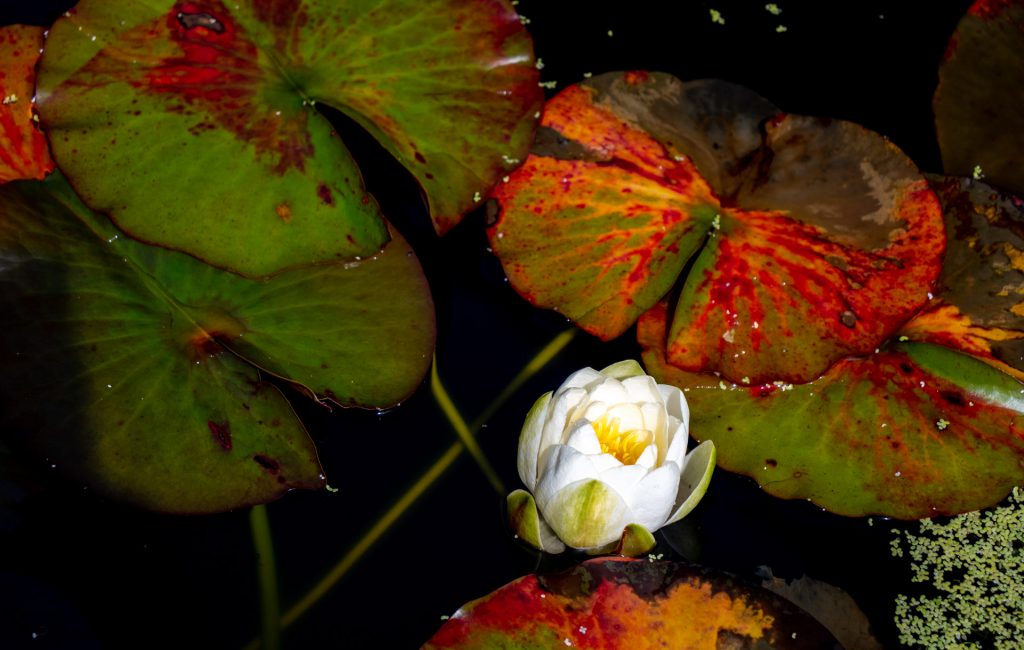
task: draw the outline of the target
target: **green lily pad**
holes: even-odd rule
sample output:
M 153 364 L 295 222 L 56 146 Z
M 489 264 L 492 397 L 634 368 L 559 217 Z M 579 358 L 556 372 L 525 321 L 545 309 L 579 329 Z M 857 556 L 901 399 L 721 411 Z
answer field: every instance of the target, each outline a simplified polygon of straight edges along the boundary
M 641 319 L 638 333 L 648 371 L 660 380 L 684 388 L 691 410 L 691 431 L 697 439 L 714 439 L 721 467 L 753 477 L 772 495 L 808 499 L 833 512 L 851 515 L 880 514 L 909 519 L 977 510 L 995 504 L 1024 479 L 1024 361 L 1021 354 L 1024 324 L 1024 202 L 971 179 L 937 178 L 931 180 L 945 211 L 948 247 L 940 280 L 928 305 L 899 331 L 898 336 L 867 358 L 841 360 L 815 381 L 797 386 L 779 381 L 748 386 L 725 382 L 716 376 L 680 370 L 665 358 L 667 307 L 660 304 Z
M 39 110 L 57 162 L 89 207 L 107 214 L 132 237 L 190 253 L 212 264 L 254 277 L 310 263 L 373 255 L 387 242 L 387 229 L 374 200 L 365 192 L 358 168 L 316 103 L 337 107 L 365 127 L 421 182 L 439 232 L 451 227 L 527 149 L 541 100 L 530 40 L 513 9 L 503 0 L 372 1 L 368 0 L 196 1 L 84 0 L 51 27 L 38 80 Z
M 515 290 L 535 304 L 560 310 L 587 330 L 605 339 L 618 336 L 677 283 L 681 286 L 669 332 L 668 355 L 674 365 L 693 371 L 715 371 L 736 382 L 810 381 L 844 356 L 870 353 L 928 300 L 928 293 L 940 270 L 944 231 L 938 200 L 908 158 L 882 137 L 850 123 L 776 114 L 766 100 L 725 82 L 683 83 L 664 73 L 609 73 L 566 89 L 548 103 L 534 150 L 524 165 L 494 191 L 500 213 L 488 234 Z
M 990 183 L 1019 195 L 1024 195 L 1024 168 L 1019 154 L 1024 147 L 1024 114 L 1019 110 L 1024 98 L 1024 86 L 1019 82 L 1024 76 L 1024 3 L 1012 0 L 978 0 L 972 4 L 952 35 L 939 71 L 939 83 L 933 101 L 937 131 L 945 173 L 963 176 L 982 175 Z
M 460 608 L 423 647 L 428 650 L 453 649 L 577 647 L 599 649 L 664 647 L 673 648 L 812 648 L 821 650 L 841 647 L 823 626 L 793 604 L 763 589 L 743 583 L 734 577 L 695 565 L 663 561 L 602 559 L 591 560 L 559 574 L 526 576 Z
M 402 400 L 417 387 L 428 367 L 434 336 L 432 303 L 416 257 L 396 233 L 382 254 L 358 263 L 334 263 L 284 272 L 267 281 L 255 281 L 215 269 L 186 255 L 136 243 L 81 203 L 59 173 L 42 182 L 15 182 L 0 187 L 0 355 L 5 371 L 0 377 L 3 431 L 20 445 L 30 447 L 52 464 L 107 495 L 153 509 L 172 512 L 212 512 L 270 500 L 290 489 L 320 487 L 324 481 L 313 445 L 284 397 L 247 358 L 264 369 L 345 404 L 382 408 Z
M 36 126 L 33 98 L 35 82 L 35 68 L 43 42 L 43 28 L 21 25 L 11 25 L 0 28 L 0 183 L 21 179 L 41 179 L 53 169 L 53 163 L 50 157 L 45 138 Z
M 726 382 L 711 373 L 689 373 L 670 364 L 664 354 L 666 308 L 662 303 L 640 319 L 639 332 L 645 366 L 658 381 L 682 387 L 691 408 L 691 435 L 715 441 L 719 467 L 753 477 L 769 493 L 785 499 L 807 499 L 832 512 L 853 516 L 878 514 L 907 520 L 976 510 L 1000 501 L 1024 476 L 1024 384 L 979 359 L 944 347 L 927 343 L 895 342 L 865 359 L 840 360 L 819 379 L 800 385 L 778 381 L 749 387 Z

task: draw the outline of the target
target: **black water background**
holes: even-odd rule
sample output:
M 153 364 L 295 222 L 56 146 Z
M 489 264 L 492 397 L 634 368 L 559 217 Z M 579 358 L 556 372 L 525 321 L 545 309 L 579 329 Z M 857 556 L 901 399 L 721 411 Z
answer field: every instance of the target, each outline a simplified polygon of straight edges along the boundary
M 588 73 L 627 69 L 662 70 L 686 79 L 718 77 L 749 86 L 787 111 L 852 119 L 891 138 L 926 171 L 940 170 L 929 104 L 945 43 L 968 2 L 778 2 L 783 14 L 773 17 L 760 2 L 627 2 L 614 11 L 598 11 L 591 2 L 523 0 L 518 9 L 529 18 L 545 78 L 566 86 Z M 41 469 L 18 504 L 0 512 L 0 648 L 239 647 L 259 631 L 257 577 L 246 511 L 206 517 L 174 517 L 142 512 L 98 498 L 81 486 L 62 483 Z M 512 543 L 501 519 L 500 500 L 469 460 L 464 457 L 320 604 L 285 633 L 287 647 L 401 648 L 419 646 L 457 606 L 536 568 L 536 558 Z M 468 420 L 474 419 L 532 354 L 567 325 L 561 317 L 527 307 L 504 283 L 500 266 L 487 250 L 479 213 L 442 240 L 432 236 L 414 183 L 357 127 L 337 116 L 342 133 L 364 165 L 366 179 L 387 213 L 413 242 L 429 276 L 438 306 L 438 355 L 443 379 Z M 284 606 L 297 600 L 454 439 L 425 387 L 399 408 L 382 415 L 360 411 L 326 412 L 300 403 L 335 493 L 294 493 L 269 506 Z M 686 524 L 705 564 L 750 576 L 761 564 L 788 578 L 805 574 L 846 588 L 865 609 L 887 647 L 895 645 L 891 602 L 906 576 L 889 559 L 890 524 L 833 516 L 807 503 L 778 501 L 746 479 L 718 472 L 705 500 Z M 599 366 L 638 354 L 631 332 L 611 345 L 582 335 L 487 424 L 480 441 L 510 489 L 518 484 L 514 464 L 517 429 L 534 398 L 583 365 Z M 0 22 L 42 22 L 60 2 L 0 5 Z M 725 26 L 710 22 L 711 7 L 723 13 Z

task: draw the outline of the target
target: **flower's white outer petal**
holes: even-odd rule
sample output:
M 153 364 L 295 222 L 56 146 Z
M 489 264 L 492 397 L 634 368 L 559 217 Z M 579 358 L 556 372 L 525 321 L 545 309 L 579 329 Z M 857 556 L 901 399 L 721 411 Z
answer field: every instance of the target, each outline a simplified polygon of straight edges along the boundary
M 595 431 L 591 423 L 586 420 L 580 420 L 573 428 L 566 442 L 567 445 L 572 447 L 584 454 L 591 455 L 599 455 L 602 453 L 601 446 Z
M 559 391 L 553 396 L 548 408 L 542 431 L 536 473 L 537 478 L 543 473 L 545 459 L 550 456 L 544 452 L 553 445 L 561 444 L 565 435 L 565 429 L 567 422 L 567 413 L 581 400 L 585 397 L 586 391 L 579 388 L 571 388 L 565 391 Z
M 547 461 L 544 469 L 540 475 L 534 494 L 539 510 L 543 513 L 548 512 L 547 505 L 557 492 L 569 484 L 583 480 L 598 477 L 598 472 L 588 456 L 583 454 L 571 447 L 563 445 L 555 445 L 547 451 Z M 548 522 L 557 530 L 549 517 Z
M 646 447 L 637 460 L 636 464 L 648 470 L 655 468 L 658 464 L 658 453 L 656 444 L 653 442 Z
M 659 402 L 655 403 L 640 403 L 640 408 L 644 424 L 643 428 L 652 432 L 657 450 L 657 455 L 659 462 L 664 462 L 668 444 L 668 432 L 669 418 L 659 396 Z
M 603 453 L 595 456 L 590 456 L 590 459 L 596 469 L 599 473 L 615 467 L 623 466 L 623 463 L 616 458 L 611 454 L 607 453 Z
M 596 479 L 575 481 L 563 487 L 541 510 L 544 517 L 561 540 L 569 546 L 582 549 L 595 548 L 609 544 L 620 538 L 624 529 L 634 518 L 622 497 L 606 483 Z
M 686 456 L 685 463 L 680 479 L 675 508 L 665 524 L 673 523 L 690 513 L 703 497 L 709 485 L 716 461 L 716 450 L 714 444 L 711 440 L 706 440 L 695 448 Z
M 595 382 L 603 381 L 604 377 L 601 373 L 589 367 L 580 370 L 574 373 L 567 378 L 558 389 L 560 391 L 570 388 L 584 388 Z
M 674 386 L 662 384 L 658 384 L 658 389 L 663 398 L 668 414 L 677 418 L 683 423 L 688 433 L 689 413 L 689 408 L 682 391 L 678 388 Z
M 619 420 L 619 430 L 624 433 L 628 431 L 641 430 L 645 428 L 642 412 L 638 405 L 626 402 L 628 403 L 617 403 L 607 409 L 606 417 Z
M 626 390 L 618 380 L 607 378 L 598 384 L 591 386 L 588 391 L 590 401 L 595 402 L 603 402 L 609 404 L 614 404 L 629 401 L 629 397 Z
M 684 466 L 684 457 L 686 453 L 689 437 L 685 428 L 682 424 L 677 422 L 675 428 L 669 430 L 669 443 L 667 451 L 664 458 L 664 462 L 674 462 L 680 467 Z
M 634 518 L 630 523 L 640 524 L 652 532 L 660 528 L 665 522 L 673 508 L 678 491 L 680 476 L 680 469 L 677 464 L 669 462 L 648 473 L 636 487 L 627 504 L 632 511 Z
M 565 545 L 558 537 L 554 531 L 546 521 L 542 515 L 538 514 L 539 534 L 540 546 L 543 551 L 554 554 L 559 554 L 565 550 Z
M 620 465 L 599 472 L 599 479 L 611 486 L 628 504 L 632 503 L 637 486 L 644 477 L 648 475 L 649 470 L 639 465 Z
M 599 372 L 605 376 L 620 380 L 645 374 L 643 369 L 637 361 L 630 359 L 611 364 Z
M 538 475 L 537 468 L 544 422 L 546 418 L 548 405 L 550 404 L 552 393 L 548 392 L 540 397 L 535 403 L 527 415 L 519 439 L 517 465 L 519 476 L 525 486 L 532 492 L 536 484 Z
M 658 385 L 652 377 L 645 375 L 628 378 L 621 382 L 627 393 L 629 401 L 636 403 L 650 402 L 660 404 L 664 402 L 658 389 Z

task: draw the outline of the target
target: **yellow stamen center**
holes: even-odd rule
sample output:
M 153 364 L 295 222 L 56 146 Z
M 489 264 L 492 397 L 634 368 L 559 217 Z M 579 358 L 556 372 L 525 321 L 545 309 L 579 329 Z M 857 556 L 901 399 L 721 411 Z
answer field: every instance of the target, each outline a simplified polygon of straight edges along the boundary
M 604 416 L 591 423 L 595 431 L 603 453 L 609 453 L 625 465 L 635 464 L 647 446 L 652 442 L 653 436 L 651 432 L 646 430 L 636 430 L 620 431 L 621 423 L 618 418 L 611 418 Z

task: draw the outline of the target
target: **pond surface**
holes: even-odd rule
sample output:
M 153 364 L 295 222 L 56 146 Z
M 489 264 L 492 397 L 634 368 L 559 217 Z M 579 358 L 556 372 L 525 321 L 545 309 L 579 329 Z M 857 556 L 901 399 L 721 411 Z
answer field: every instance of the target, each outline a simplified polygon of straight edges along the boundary
M 665 71 L 684 79 L 718 77 L 750 87 L 788 112 L 848 119 L 888 136 L 926 172 L 940 171 L 930 104 L 940 60 L 950 34 L 969 3 L 781 3 L 778 17 L 753 2 L 678 2 L 670 19 L 662 3 L 637 0 L 603 13 L 587 2 L 523 0 L 518 7 L 534 37 L 544 79 L 564 87 L 588 73 L 633 69 Z M 95 497 L 83 486 L 63 483 L 45 467 L 19 462 L 17 480 L 0 479 L 0 646 L 7 648 L 172 647 L 241 648 L 259 633 L 259 593 L 248 511 L 201 517 L 178 517 L 143 512 Z M 504 497 L 496 492 L 465 453 L 357 561 L 335 587 L 284 631 L 285 647 L 418 648 L 461 605 L 527 573 L 566 566 L 580 557 L 539 558 L 513 540 L 503 518 Z M 450 395 L 468 422 L 477 418 L 535 353 L 570 325 L 561 316 L 531 308 L 509 288 L 483 233 L 484 214 L 474 214 L 442 240 L 434 236 L 413 180 L 342 116 L 333 116 L 366 170 L 366 180 L 386 213 L 411 240 L 427 271 L 438 310 L 438 368 Z M 317 445 L 332 491 L 290 494 L 267 508 L 274 541 L 282 606 L 287 609 L 324 576 L 457 439 L 425 384 L 409 401 L 386 413 L 327 410 L 295 401 Z M 760 566 L 788 579 L 807 575 L 845 589 L 865 611 L 884 647 L 897 646 L 893 598 L 909 584 L 909 569 L 890 557 L 893 521 L 841 518 L 804 502 L 784 502 L 764 494 L 752 480 L 719 471 L 699 508 L 672 533 L 675 548 L 661 536 L 654 552 L 688 559 L 754 579 Z M 519 486 L 515 463 L 518 429 L 533 400 L 582 366 L 598 367 L 640 354 L 632 331 L 607 344 L 581 333 L 483 425 L 478 440 L 509 491 Z M 26 20 L 43 24 L 49 8 L 0 8 L 0 23 Z M 711 8 L 719 11 L 726 24 L 711 22 Z

